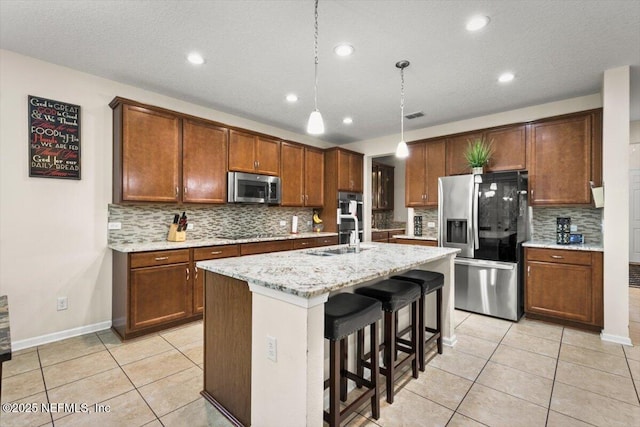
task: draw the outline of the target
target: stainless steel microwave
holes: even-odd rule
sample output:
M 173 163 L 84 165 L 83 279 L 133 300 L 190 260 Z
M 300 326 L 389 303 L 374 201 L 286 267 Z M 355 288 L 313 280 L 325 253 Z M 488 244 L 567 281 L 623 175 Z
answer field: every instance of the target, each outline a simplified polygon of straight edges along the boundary
M 230 203 L 248 203 L 271 204 L 280 204 L 281 198 L 281 182 L 279 177 L 265 175 L 236 172 L 228 172 L 228 197 L 227 201 Z

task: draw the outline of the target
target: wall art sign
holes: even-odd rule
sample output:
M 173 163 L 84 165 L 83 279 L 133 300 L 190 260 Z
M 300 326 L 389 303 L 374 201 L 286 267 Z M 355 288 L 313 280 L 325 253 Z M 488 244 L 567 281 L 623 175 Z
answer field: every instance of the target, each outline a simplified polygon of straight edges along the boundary
M 29 177 L 39 177 L 69 179 L 81 179 L 80 148 L 80 106 L 39 97 L 28 95 L 29 126 Z

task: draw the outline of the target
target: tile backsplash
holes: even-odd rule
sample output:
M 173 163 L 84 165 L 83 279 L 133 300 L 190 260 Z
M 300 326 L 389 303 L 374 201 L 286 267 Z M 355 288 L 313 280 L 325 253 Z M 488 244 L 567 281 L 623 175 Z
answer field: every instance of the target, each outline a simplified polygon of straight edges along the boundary
M 438 238 L 438 211 L 437 207 L 435 208 L 416 208 L 414 211 L 414 218 L 418 216 L 422 216 L 422 236 L 424 237 L 436 239 Z M 437 226 L 433 228 L 428 228 L 428 222 L 432 222 Z M 408 230 L 413 228 L 413 224 L 408 224 L 407 234 L 408 233 L 414 230 Z
M 273 206 L 249 205 L 193 206 L 145 205 L 122 205 L 110 204 L 108 208 L 109 212 L 109 222 L 120 222 L 123 227 L 119 230 L 108 230 L 108 243 L 136 243 L 160 241 L 166 240 L 169 227 L 173 220 L 174 215 L 185 211 L 188 218 L 188 222 L 194 225 L 194 229 L 187 232 L 188 240 L 193 240 L 233 235 L 237 233 L 256 234 L 288 234 L 291 230 L 291 222 L 294 215 L 298 215 L 298 232 L 311 232 L 313 226 L 306 224 L 312 220 L 313 208 L 290 208 Z M 286 225 L 281 226 L 280 221 L 285 221 Z
M 555 242 L 556 238 L 556 217 L 571 217 L 571 225 L 576 225 L 578 230 L 573 233 L 583 234 L 585 243 L 602 242 L 602 209 L 592 208 L 562 207 L 533 207 L 532 235 L 532 239 L 546 241 L 550 240 Z

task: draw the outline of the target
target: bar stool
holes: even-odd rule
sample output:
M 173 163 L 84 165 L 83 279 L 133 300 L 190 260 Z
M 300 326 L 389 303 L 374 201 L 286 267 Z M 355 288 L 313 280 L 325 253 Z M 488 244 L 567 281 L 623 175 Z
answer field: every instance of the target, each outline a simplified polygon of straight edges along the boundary
M 359 288 L 354 291 L 358 294 L 368 296 L 379 300 L 382 304 L 382 309 L 384 313 L 384 367 L 380 367 L 380 372 L 386 377 L 387 403 L 394 403 L 394 385 L 396 371 L 411 362 L 413 378 L 418 378 L 418 312 L 417 307 L 421 294 L 421 287 L 412 282 L 393 279 L 387 279 L 368 286 Z M 399 338 L 396 326 L 398 311 L 411 303 L 411 320 L 410 324 L 411 334 L 411 340 L 408 347 L 405 341 Z M 358 335 L 358 373 L 360 374 L 363 367 L 368 367 L 367 355 L 362 355 L 361 339 Z M 398 350 L 408 355 L 403 359 L 397 360 Z M 372 346 L 371 359 L 375 360 L 377 355 Z
M 421 372 L 425 370 L 425 349 L 431 345 L 436 340 L 438 354 L 442 354 L 441 318 L 442 310 L 442 291 L 444 284 L 444 275 L 436 272 L 423 270 L 414 269 L 391 277 L 395 279 L 409 281 L 417 284 L 421 286 L 422 292 L 419 303 L 419 330 L 418 334 L 419 340 L 419 363 Z M 425 318 L 426 314 L 424 308 L 426 296 L 435 291 L 437 292 L 436 299 L 437 299 L 436 316 L 436 328 L 430 328 L 425 326 Z M 433 334 L 425 343 L 425 331 Z
M 324 382 L 324 389 L 329 388 L 329 411 L 324 411 L 324 419 L 331 427 L 339 426 L 342 421 L 362 405 L 365 400 L 371 398 L 372 418 L 379 419 L 379 388 L 378 384 L 379 368 L 378 359 L 373 356 L 370 364 L 371 380 L 367 381 L 362 375 L 359 376 L 347 370 L 347 358 L 348 354 L 347 337 L 355 332 L 363 333 L 365 327 L 370 325 L 370 342 L 371 348 L 379 348 L 377 321 L 382 318 L 382 311 L 381 304 L 378 300 L 361 295 L 346 293 L 340 293 L 329 298 L 324 307 L 325 311 L 325 338 L 330 341 L 330 368 L 329 379 Z M 346 401 L 347 395 L 347 379 L 353 379 L 360 387 L 363 385 L 369 389 L 344 409 L 340 412 L 340 400 Z

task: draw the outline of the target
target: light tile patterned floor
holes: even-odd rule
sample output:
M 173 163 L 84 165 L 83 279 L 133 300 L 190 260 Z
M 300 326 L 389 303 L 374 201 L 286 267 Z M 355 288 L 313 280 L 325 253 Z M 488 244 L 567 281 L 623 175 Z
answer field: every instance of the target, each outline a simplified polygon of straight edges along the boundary
M 598 335 L 525 319 L 514 323 L 456 311 L 458 344 L 433 359 L 416 381 L 406 374 L 397 381 L 399 389 L 394 405 L 382 403 L 380 420 L 372 421 L 368 410 L 364 409 L 349 420 L 349 426 L 566 426 L 623 426 L 640 425 L 640 346 L 626 347 L 601 341 Z M 13 360 L 3 365 L 2 402 L 39 403 L 86 403 L 91 412 L 70 412 L 69 408 L 59 407 L 58 412 L 0 413 L 0 426 L 230 426 L 229 422 L 200 396 L 203 378 L 202 322 L 189 325 L 123 343 L 109 330 L 86 335 L 14 353 Z M 640 288 L 630 288 L 630 335 L 635 344 L 640 345 Z M 95 412 L 93 404 L 111 407 L 109 412 Z

